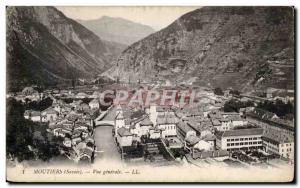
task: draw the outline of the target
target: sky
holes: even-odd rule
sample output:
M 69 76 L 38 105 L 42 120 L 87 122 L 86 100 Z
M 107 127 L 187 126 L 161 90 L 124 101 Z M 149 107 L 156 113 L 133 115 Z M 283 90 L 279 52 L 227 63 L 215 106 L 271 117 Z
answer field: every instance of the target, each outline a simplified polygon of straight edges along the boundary
M 159 30 L 167 26 L 184 14 L 199 8 L 200 7 L 183 6 L 179 7 L 173 6 L 175 7 L 161 7 L 163 6 L 158 7 L 152 6 L 154 7 L 146 6 L 135 7 L 125 6 L 121 7 L 115 6 L 116 7 L 108 6 L 104 7 L 96 6 L 76 6 L 70 7 L 66 6 L 56 7 L 61 11 L 68 17 L 74 19 L 88 20 L 97 19 L 103 16 L 115 17 L 119 17 L 135 22 L 150 26 L 155 30 Z

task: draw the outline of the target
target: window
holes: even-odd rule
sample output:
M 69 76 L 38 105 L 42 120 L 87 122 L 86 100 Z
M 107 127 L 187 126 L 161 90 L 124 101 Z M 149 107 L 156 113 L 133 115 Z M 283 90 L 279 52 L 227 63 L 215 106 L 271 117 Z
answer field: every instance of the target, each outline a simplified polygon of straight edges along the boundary
M 248 140 L 248 138 L 245 138 L 245 140 Z
M 236 146 L 240 145 L 238 144 L 240 143 L 235 143 Z
M 248 142 L 245 142 L 244 145 L 248 145 Z
M 257 142 L 253 142 L 253 144 L 257 144 Z
M 249 138 L 249 140 L 252 140 L 252 138 Z
M 236 140 L 235 138 L 235 141 L 239 141 L 238 137 Z
M 257 137 L 254 137 L 253 140 L 257 140 Z
M 250 142 L 249 141 L 249 145 L 252 145 L 254 143 Z
M 227 145 L 228 146 L 230 146 L 229 142 Z
M 230 139 L 227 139 L 227 142 L 230 142 Z
M 244 145 L 244 143 L 240 143 L 240 145 Z
M 234 146 L 234 143 L 231 143 L 231 146 Z
M 234 141 L 234 139 L 231 139 L 231 141 Z
M 240 138 L 241 141 L 245 140 L 243 139 L 245 138 Z

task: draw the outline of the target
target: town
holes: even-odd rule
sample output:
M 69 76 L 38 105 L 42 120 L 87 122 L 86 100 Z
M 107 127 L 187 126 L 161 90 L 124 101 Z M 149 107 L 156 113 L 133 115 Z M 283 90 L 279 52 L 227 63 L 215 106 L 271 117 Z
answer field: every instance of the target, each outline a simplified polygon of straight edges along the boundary
M 279 117 L 276 113 L 264 109 L 264 104 L 276 104 L 279 100 L 283 105 L 294 104 L 294 93 L 290 90 L 281 95 L 277 94 L 271 89 L 267 89 L 264 96 L 258 96 L 241 93 L 231 88 L 224 91 L 220 88 L 213 88 L 180 85 L 176 86 L 137 84 L 123 84 L 115 83 L 102 86 L 96 85 L 80 86 L 76 88 L 62 89 L 50 89 L 38 92 L 34 87 L 25 87 L 22 92 L 8 93 L 6 98 L 11 98 L 23 104 L 37 103 L 46 99 L 51 99 L 51 104 L 41 111 L 28 107 L 24 112 L 24 118 L 38 124 L 43 124 L 47 126 L 46 131 L 53 137 L 58 139 L 59 155 L 75 163 L 86 162 L 90 164 L 106 159 L 120 161 L 131 164 L 149 164 L 159 166 L 189 164 L 201 167 L 212 165 L 219 165 L 233 167 L 241 167 L 256 166 L 260 167 L 277 166 L 281 164 L 290 165 L 294 163 L 294 117 L 286 118 Z M 157 97 L 150 103 L 128 102 L 140 91 L 143 101 L 146 94 L 154 90 L 160 93 L 171 90 L 175 93 L 173 101 L 166 97 Z M 33 139 L 37 142 L 45 142 L 41 132 L 36 131 Z M 196 93 L 192 100 L 189 94 L 180 99 L 181 91 L 192 91 Z M 120 97 L 117 92 L 122 91 L 128 91 L 127 97 Z M 102 95 L 108 90 L 115 91 L 107 95 Z M 156 103 L 162 99 L 164 103 Z M 105 101 L 105 106 L 101 102 Z

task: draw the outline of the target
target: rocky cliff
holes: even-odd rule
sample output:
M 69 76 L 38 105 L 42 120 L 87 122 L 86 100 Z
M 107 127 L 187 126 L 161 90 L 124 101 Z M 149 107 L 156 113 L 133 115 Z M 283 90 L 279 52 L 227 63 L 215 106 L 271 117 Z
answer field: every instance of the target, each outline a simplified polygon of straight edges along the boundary
M 245 90 L 256 88 L 270 87 L 281 88 L 293 88 L 294 78 L 294 9 L 291 7 L 204 7 L 185 14 L 166 28 L 153 34 L 138 42 L 128 47 L 122 54 L 115 63 L 114 67 L 105 73 L 115 78 L 124 81 L 136 82 L 140 80 L 145 80 L 149 82 L 157 80 L 168 80 L 174 83 L 182 83 L 224 88 L 231 87 L 238 89 Z
M 54 7 L 7 7 L 7 84 L 9 90 L 16 90 L 30 84 L 47 85 L 55 85 L 61 82 L 68 82 L 73 79 L 80 78 L 87 78 L 92 77 L 101 73 L 108 68 L 109 68 L 112 60 L 121 50 L 117 47 L 113 43 L 101 40 L 98 36 L 75 21 L 68 18 Z

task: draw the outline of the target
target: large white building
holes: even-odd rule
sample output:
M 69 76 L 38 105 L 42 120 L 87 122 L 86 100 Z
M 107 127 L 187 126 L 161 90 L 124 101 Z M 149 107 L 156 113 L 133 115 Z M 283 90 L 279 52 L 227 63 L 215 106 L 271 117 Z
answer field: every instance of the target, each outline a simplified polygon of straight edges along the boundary
M 178 120 L 176 116 L 174 115 L 162 115 L 157 117 L 157 120 L 156 124 L 158 129 L 162 131 L 162 138 L 169 137 L 177 136 L 177 128 Z
M 294 159 L 294 137 L 292 136 L 287 136 L 277 131 L 267 130 L 264 132 L 264 136 L 262 137 L 264 150 L 268 153 L 272 154 L 276 154 L 282 157 L 289 159 Z
M 236 129 L 224 131 L 220 131 L 216 132 L 216 144 L 217 148 L 224 150 L 230 151 L 239 150 L 245 150 L 262 148 L 262 141 L 263 129 L 261 128 L 248 128 L 246 129 Z

